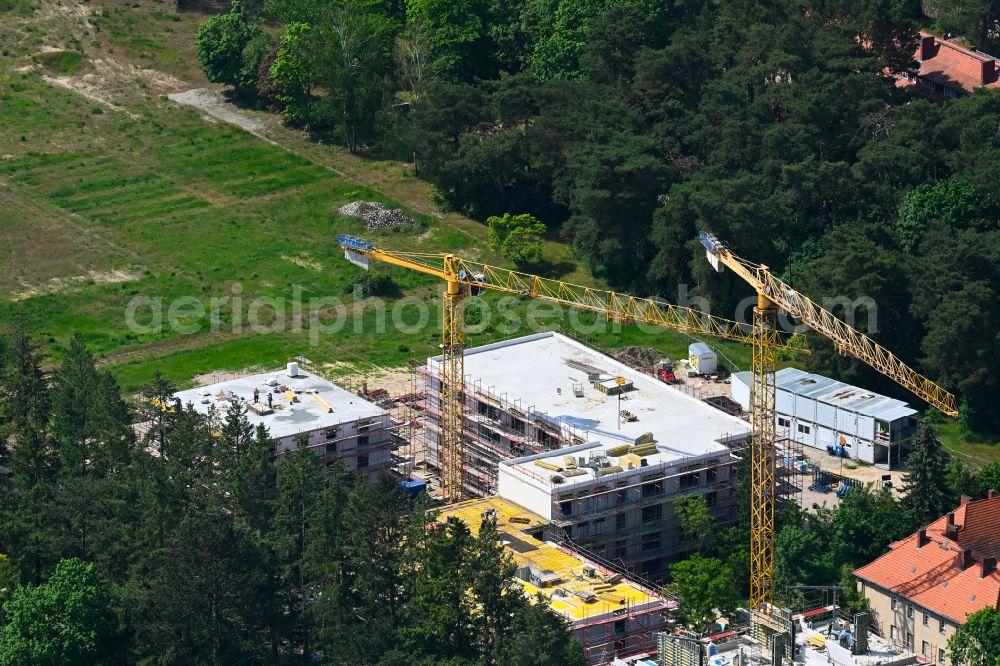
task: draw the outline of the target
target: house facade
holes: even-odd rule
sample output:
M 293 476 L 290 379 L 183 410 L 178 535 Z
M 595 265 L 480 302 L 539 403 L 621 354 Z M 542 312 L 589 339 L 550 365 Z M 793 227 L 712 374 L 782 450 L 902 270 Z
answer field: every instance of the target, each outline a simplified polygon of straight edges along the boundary
M 882 638 L 915 652 L 926 663 L 942 666 L 963 666 L 949 663 L 946 643 L 968 616 L 986 607 L 1000 608 L 1000 573 L 997 569 L 997 559 L 1000 555 L 1000 499 L 991 492 L 987 498 L 975 501 L 964 498 L 958 508 L 908 537 L 890 545 L 889 553 L 854 571 L 859 590 L 869 600 L 872 627 Z

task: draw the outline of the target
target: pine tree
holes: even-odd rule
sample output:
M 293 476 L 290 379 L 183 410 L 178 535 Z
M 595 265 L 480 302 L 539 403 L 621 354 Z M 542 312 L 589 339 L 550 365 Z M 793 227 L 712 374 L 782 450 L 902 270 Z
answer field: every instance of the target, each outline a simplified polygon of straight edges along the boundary
M 6 398 L 4 389 L 4 385 L 8 362 L 8 355 L 9 342 L 6 336 L 0 334 L 0 466 L 5 466 L 9 464 L 10 453 L 7 440 L 9 432 L 10 410 L 6 403 Z
M 98 372 L 94 389 L 90 399 L 87 418 L 88 433 L 93 443 L 90 452 L 92 460 L 91 469 L 103 475 L 124 469 L 131 459 L 135 449 L 136 433 L 132 426 L 133 413 L 128 404 L 122 397 L 120 386 L 109 372 Z
M 166 453 L 166 442 L 172 427 L 173 416 L 176 412 L 176 402 L 173 397 L 176 389 L 170 382 L 163 378 L 159 370 L 156 370 L 150 383 L 143 386 L 140 392 L 141 396 L 138 411 L 140 418 L 146 425 L 145 444 L 154 448 L 157 453 L 162 456 Z
M 50 417 L 50 396 L 47 380 L 42 370 L 39 348 L 32 340 L 27 330 L 27 322 L 22 312 L 16 318 L 9 352 L 10 362 L 2 378 L 3 401 L 9 416 L 8 433 L 13 439 L 13 450 L 10 456 L 12 470 L 19 486 L 30 488 L 46 481 L 54 470 L 54 462 L 48 435 L 48 428 Z
M 952 505 L 949 488 L 948 462 L 950 457 L 945 450 L 929 424 L 921 422 L 917 438 L 917 447 L 908 460 L 908 473 L 903 476 L 903 504 L 917 524 L 923 525 L 946 513 Z
M 412 593 L 407 599 L 399 633 L 404 651 L 440 662 L 456 657 L 472 660 L 479 653 L 479 644 L 474 630 L 473 611 L 474 607 L 473 598 L 469 595 L 476 544 L 467 526 L 463 523 L 449 523 L 432 530 L 422 525 L 414 543 L 407 542 L 408 559 L 413 565 L 411 573 Z
M 60 463 L 60 470 L 64 477 L 80 475 L 86 472 L 88 461 L 87 439 L 90 433 L 89 422 L 91 404 L 98 386 L 98 375 L 93 357 L 86 348 L 82 335 L 78 332 L 72 336 L 67 354 L 63 362 L 53 375 L 52 396 L 52 425 L 53 437 Z
M 480 610 L 475 617 L 476 634 L 481 654 L 491 662 L 497 660 L 500 655 L 497 651 L 502 646 L 502 638 L 513 630 L 512 623 L 516 615 L 526 604 L 521 588 L 515 581 L 516 563 L 503 545 L 500 535 L 490 522 L 484 521 L 480 528 L 475 544 L 476 555 L 472 564 L 472 590 Z
M 232 471 L 232 478 L 230 492 L 233 502 L 233 509 L 238 523 L 258 536 L 266 534 L 271 523 L 272 501 L 276 494 L 276 482 L 277 474 L 275 458 L 275 447 L 265 426 L 261 423 L 254 431 L 254 435 L 241 450 Z
M 234 401 L 229 403 L 220 432 L 221 442 L 225 448 L 226 452 L 234 455 L 234 459 L 239 457 L 244 448 L 253 440 L 255 433 L 254 427 L 247 417 L 248 409 L 242 402 Z
M 298 446 L 284 454 L 277 464 L 277 481 L 278 493 L 273 505 L 272 531 L 270 537 L 271 546 L 274 552 L 282 589 L 282 611 L 287 623 L 287 639 L 292 642 L 292 648 L 305 654 L 310 654 L 310 628 L 304 608 L 307 600 L 312 594 L 304 565 L 304 558 L 308 547 L 309 531 L 315 500 L 323 488 L 323 468 L 317 456 L 300 440 Z

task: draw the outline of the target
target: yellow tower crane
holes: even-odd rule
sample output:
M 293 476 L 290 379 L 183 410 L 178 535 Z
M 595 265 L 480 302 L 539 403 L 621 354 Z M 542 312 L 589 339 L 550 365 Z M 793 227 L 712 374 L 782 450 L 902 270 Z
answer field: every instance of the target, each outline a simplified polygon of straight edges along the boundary
M 775 369 L 777 334 L 776 318 L 779 308 L 833 342 L 838 352 L 857 358 L 910 391 L 938 410 L 952 417 L 958 416 L 955 397 L 899 360 L 895 355 L 772 275 L 767 266 L 750 262 L 735 255 L 727 245 L 708 233 L 701 232 L 699 240 L 705 246 L 709 262 L 719 273 L 727 266 L 757 292 L 752 325 L 753 353 L 751 399 L 752 425 L 751 461 L 751 534 L 750 605 L 758 618 L 773 602 L 774 544 L 775 398 Z
M 347 259 L 367 270 L 373 260 L 431 275 L 447 283 L 443 298 L 441 357 L 441 463 L 442 495 L 446 502 L 462 500 L 464 473 L 464 325 L 461 302 L 466 297 L 488 290 L 533 298 L 605 315 L 610 320 L 628 323 L 640 322 L 664 327 L 695 335 L 706 335 L 751 344 L 753 339 L 749 326 L 664 302 L 581 286 L 465 260 L 451 254 L 394 252 L 381 249 L 369 242 L 351 236 L 341 235 L 337 240 Z M 772 341 L 772 348 L 808 352 L 778 342 L 776 338 Z

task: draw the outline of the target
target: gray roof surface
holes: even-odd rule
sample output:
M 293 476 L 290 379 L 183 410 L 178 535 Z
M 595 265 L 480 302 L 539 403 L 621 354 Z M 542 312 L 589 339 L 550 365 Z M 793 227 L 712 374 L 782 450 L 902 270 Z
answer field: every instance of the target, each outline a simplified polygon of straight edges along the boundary
M 268 391 L 274 391 L 273 399 L 274 411 L 266 416 L 248 410 L 248 418 L 255 426 L 261 422 L 267 427 L 272 438 L 282 438 L 361 419 L 381 416 L 387 411 L 321 377 L 311 375 L 300 369 L 298 377 L 290 377 L 284 368 L 272 372 L 253 375 L 176 393 L 184 405 L 191 403 L 197 411 L 206 415 L 211 407 L 222 414 L 227 409 L 232 395 L 252 403 L 254 388 L 258 389 L 261 402 L 265 404 Z M 309 394 L 313 391 L 334 409 L 328 414 Z M 280 390 L 283 386 L 297 392 L 295 401 L 290 404 Z M 279 386 L 271 387 L 266 382 L 270 379 L 276 380 Z M 226 399 L 220 399 L 220 393 L 226 394 Z
M 827 377 L 811 373 L 795 368 L 784 368 L 776 373 L 776 384 L 777 388 L 851 411 L 889 421 L 903 417 L 915 415 L 917 411 L 909 407 L 908 403 Z

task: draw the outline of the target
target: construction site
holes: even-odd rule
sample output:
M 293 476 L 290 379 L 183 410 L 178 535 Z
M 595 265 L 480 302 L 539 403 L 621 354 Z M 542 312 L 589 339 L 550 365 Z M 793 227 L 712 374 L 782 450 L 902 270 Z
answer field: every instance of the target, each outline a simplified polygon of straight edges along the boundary
M 787 502 L 800 503 L 803 487 L 812 479 L 811 490 L 834 481 L 810 466 L 802 447 L 818 442 L 789 432 L 787 396 L 778 405 L 777 350 L 808 354 L 780 338 L 775 320 L 780 309 L 834 342 L 840 351 L 864 361 L 949 416 L 957 414 L 954 397 L 895 358 L 891 354 L 770 274 L 767 268 L 734 256 L 724 243 L 702 233 L 708 261 L 717 271 L 731 269 L 758 293 L 753 323 L 741 324 L 666 303 L 582 287 L 463 260 L 453 255 L 410 255 L 383 250 L 355 237 L 339 238 L 347 260 L 365 269 L 379 261 L 436 277 L 444 283 L 441 353 L 412 368 L 417 378 L 398 400 L 410 437 L 399 471 L 442 504 L 441 520 L 461 520 L 473 529 L 488 522 L 495 524 L 518 567 L 518 579 L 527 594 L 538 595 L 568 620 L 586 650 L 588 664 L 661 664 L 675 666 L 811 663 L 903 666 L 917 661 L 910 651 L 876 635 L 865 612 L 847 617 L 836 602 L 837 588 L 816 588 L 835 597 L 790 609 L 774 604 L 774 512 Z M 714 350 L 702 341 L 691 344 L 688 358 L 651 364 L 643 353 L 628 365 L 560 333 L 543 332 L 470 348 L 465 343 L 462 300 L 492 290 L 599 313 L 611 320 L 659 325 L 694 336 L 738 341 L 753 347 L 753 364 L 734 392 L 730 367 L 720 368 Z M 685 600 L 667 595 L 668 565 L 689 555 L 701 535 L 684 534 L 674 510 L 678 497 L 701 497 L 718 529 L 738 521 L 736 488 L 742 480 L 749 489 L 750 597 L 746 609 L 716 620 L 714 632 L 696 633 L 677 623 L 674 614 Z M 820 411 L 853 409 L 850 433 L 881 445 L 873 460 L 892 468 L 912 434 L 911 410 L 903 403 L 817 378 L 808 381 L 831 389 L 814 400 L 813 421 L 827 423 Z M 799 434 L 811 432 L 805 411 L 795 409 Z M 847 434 L 846 415 L 837 432 Z M 840 476 L 844 493 L 852 485 Z

